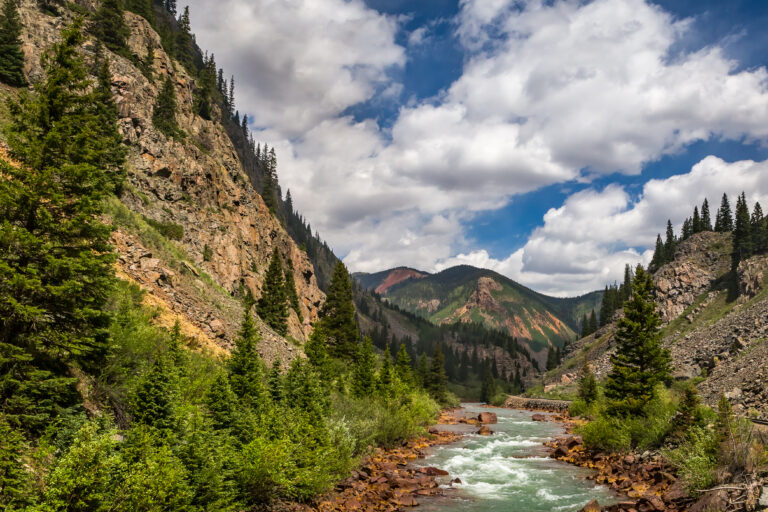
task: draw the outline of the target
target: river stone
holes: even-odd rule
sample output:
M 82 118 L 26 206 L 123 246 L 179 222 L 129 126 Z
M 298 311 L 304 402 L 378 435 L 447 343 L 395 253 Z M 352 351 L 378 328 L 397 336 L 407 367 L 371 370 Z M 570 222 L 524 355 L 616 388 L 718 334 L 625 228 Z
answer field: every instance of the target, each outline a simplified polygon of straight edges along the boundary
M 583 507 L 580 511 L 581 512 L 600 512 L 604 509 L 603 508 L 596 499 L 593 499 Z
M 768 486 L 763 486 L 759 502 L 760 505 L 764 507 L 768 507 Z
M 493 424 L 497 423 L 497 414 L 490 412 L 483 412 L 478 415 L 478 422 L 486 424 Z

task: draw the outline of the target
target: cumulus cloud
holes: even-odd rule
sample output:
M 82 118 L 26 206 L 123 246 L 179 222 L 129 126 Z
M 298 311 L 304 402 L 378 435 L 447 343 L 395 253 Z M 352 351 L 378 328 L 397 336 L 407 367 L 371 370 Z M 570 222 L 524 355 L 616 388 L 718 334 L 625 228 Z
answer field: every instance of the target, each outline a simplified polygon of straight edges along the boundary
M 550 209 L 544 216 L 544 224 L 533 232 L 525 246 L 503 259 L 492 258 L 486 250 L 476 250 L 439 261 L 434 268 L 439 270 L 458 264 L 469 264 L 492 269 L 538 290 L 558 296 L 576 295 L 603 287 L 605 283 L 622 280 L 624 264 L 649 264 L 656 235 L 665 228 L 667 219 L 671 219 L 679 235 L 683 220 L 691 215 L 693 207 L 708 199 L 713 219 L 723 193 L 727 193 L 733 205 L 738 194 L 745 190 L 751 208 L 756 201 L 768 204 L 768 161 L 756 162 L 748 160 L 730 163 L 710 155 L 695 165 L 689 172 L 664 179 L 651 180 L 644 185 L 642 194 L 634 201 L 621 186 L 610 185 L 601 190 L 587 189 L 572 195 L 559 207 Z
M 325 119 L 333 118 L 348 107 L 367 100 L 380 88 L 389 84 L 389 68 L 405 65 L 405 50 L 393 42 L 398 29 L 397 21 L 366 7 L 361 0 L 263 0 L 259 1 L 237 0 L 190 0 L 193 27 L 201 46 L 215 51 L 218 64 L 226 70 L 235 72 L 237 104 L 247 111 L 254 126 L 278 129 L 284 136 L 299 137 Z
M 463 228 L 475 213 L 503 206 L 512 196 L 556 183 L 587 181 L 597 174 L 638 173 L 645 164 L 697 141 L 713 139 L 764 140 L 768 137 L 768 74 L 764 68 L 741 70 L 715 45 L 687 54 L 671 54 L 687 34 L 691 21 L 677 19 L 648 0 L 525 0 L 462 0 L 455 31 L 467 55 L 462 76 L 435 97 L 403 105 L 390 129 L 383 130 L 373 118 L 361 122 L 345 114 L 348 108 L 367 101 L 396 101 L 407 94 L 389 72 L 404 65 L 408 53 L 394 42 L 400 28 L 397 20 L 367 8 L 361 0 L 316 0 L 266 1 L 224 0 L 215 4 L 194 0 L 192 24 L 202 45 L 215 51 L 220 64 L 237 71 L 237 102 L 261 131 L 257 137 L 277 147 L 281 184 L 292 192 L 295 204 L 354 270 L 374 270 L 404 264 L 432 270 L 460 260 L 494 268 L 539 290 L 562 294 L 594 289 L 619 276 L 625 262 L 645 260 L 659 226 L 669 217 L 678 223 L 701 194 L 730 190 L 719 168 L 735 171 L 739 165 L 706 159 L 689 173 L 665 183 L 648 182 L 640 201 L 633 203 L 627 192 L 618 186 L 580 192 L 547 213 L 524 247 L 502 262 L 466 241 Z M 419 46 L 429 33 L 417 30 L 406 36 L 411 46 Z

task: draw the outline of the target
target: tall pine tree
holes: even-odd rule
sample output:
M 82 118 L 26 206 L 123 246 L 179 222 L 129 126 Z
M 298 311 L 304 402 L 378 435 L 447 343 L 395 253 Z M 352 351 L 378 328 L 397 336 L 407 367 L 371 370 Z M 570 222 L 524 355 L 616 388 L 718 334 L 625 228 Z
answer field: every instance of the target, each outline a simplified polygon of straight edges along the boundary
M 116 124 L 116 118 L 108 119 L 98 105 L 86 66 L 78 50 L 83 41 L 82 22 L 78 21 L 62 31 L 61 41 L 53 46 L 42 59 L 46 79 L 35 85 L 32 93 L 23 92 L 10 108 L 10 122 L 6 130 L 12 153 L 22 166 L 12 166 L 0 161 L 0 321 L 0 413 L 5 412 L 8 423 L 34 430 L 44 426 L 59 407 L 73 404 L 77 399 L 67 365 L 97 365 L 106 350 L 109 315 L 103 309 L 114 281 L 114 255 L 109 244 L 111 228 L 100 221 L 103 200 L 112 190 L 109 174 L 102 164 L 111 159 L 110 153 L 122 151 L 111 139 L 105 140 L 103 123 Z
M 103 0 L 93 16 L 90 31 L 96 37 L 110 50 L 117 53 L 125 53 L 126 49 L 126 40 L 130 33 L 123 16 L 123 9 L 120 0 Z
M 653 297 L 653 281 L 651 275 L 638 265 L 633 286 L 633 298 L 624 305 L 624 317 L 619 320 L 616 334 L 617 346 L 616 352 L 611 358 L 613 367 L 607 378 L 605 391 L 611 413 L 619 415 L 641 415 L 648 402 L 653 398 L 656 386 L 669 379 L 671 358 L 667 349 L 663 348 L 661 341 L 660 320 Z
M 300 322 L 303 322 L 303 316 L 300 307 L 299 299 L 295 284 L 294 273 L 294 267 L 290 257 L 287 261 L 287 267 L 285 270 L 285 277 L 284 281 L 285 287 L 285 294 L 292 308 L 297 315 Z
M 153 124 L 160 132 L 169 137 L 178 135 L 179 129 L 176 119 L 177 104 L 173 82 L 170 76 L 166 75 L 161 89 L 157 96 L 152 118 Z
M 730 204 L 726 193 L 724 193 L 722 197 L 721 204 L 716 216 L 716 219 L 714 229 L 717 232 L 729 232 L 733 231 L 733 219 Z
M 354 356 L 359 336 L 358 329 L 355 319 L 355 310 L 353 299 L 352 287 L 348 271 L 343 263 L 339 261 L 334 268 L 325 303 L 321 309 L 319 325 L 323 328 L 327 336 L 328 351 L 334 356 L 350 358 Z
M 444 356 L 442 352 L 440 343 L 436 343 L 429 370 L 426 381 L 426 387 L 430 394 L 439 402 L 445 402 L 447 398 L 447 378 L 444 367 L 445 363 Z
M 701 212 L 701 225 L 702 231 L 712 231 L 713 229 L 708 201 L 705 197 L 702 205 Z
M 735 216 L 733 235 L 733 256 L 732 261 L 734 270 L 738 266 L 739 262 L 750 257 L 753 252 L 753 245 L 751 229 L 751 220 L 749 211 L 744 192 L 737 198 Z
M 0 82 L 13 86 L 20 87 L 26 85 L 26 80 L 23 72 L 24 68 L 24 54 L 22 50 L 21 36 L 22 26 L 18 12 L 18 0 L 4 0 L 0 14 Z
M 279 334 L 284 336 L 287 332 L 287 323 L 288 313 L 286 295 L 286 289 L 284 281 L 284 275 L 281 257 L 276 247 L 273 251 L 270 262 L 262 287 L 262 294 L 257 304 L 257 312 L 263 321 Z

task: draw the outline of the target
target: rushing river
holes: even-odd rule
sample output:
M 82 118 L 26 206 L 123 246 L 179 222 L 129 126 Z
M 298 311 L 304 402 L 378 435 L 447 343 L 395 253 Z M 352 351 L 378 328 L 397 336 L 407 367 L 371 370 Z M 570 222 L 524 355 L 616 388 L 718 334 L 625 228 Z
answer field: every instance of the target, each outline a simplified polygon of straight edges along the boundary
M 458 490 L 445 498 L 437 498 L 423 503 L 419 510 L 448 512 L 457 511 L 480 512 L 494 512 L 577 511 L 592 499 L 597 499 L 603 505 L 615 502 L 615 496 L 607 489 L 585 478 L 590 471 L 548 458 L 542 446 L 543 442 L 563 433 L 562 427 L 556 422 L 535 422 L 531 420 L 532 412 L 483 407 L 465 403 L 464 415 L 476 417 L 480 412 L 487 411 L 497 414 L 499 423 L 490 426 L 495 434 L 482 437 L 471 432 L 458 443 L 433 448 L 432 453 L 420 461 L 420 465 L 433 466 L 447 470 L 451 479 L 460 478 L 462 484 L 452 486 Z M 439 427 L 442 429 L 474 432 L 478 428 L 461 425 Z

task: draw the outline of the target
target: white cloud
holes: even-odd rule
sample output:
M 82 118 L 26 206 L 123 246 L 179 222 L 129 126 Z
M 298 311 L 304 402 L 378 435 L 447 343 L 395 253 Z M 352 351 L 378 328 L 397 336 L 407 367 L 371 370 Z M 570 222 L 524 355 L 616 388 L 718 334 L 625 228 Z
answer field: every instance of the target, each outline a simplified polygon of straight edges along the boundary
M 514 195 L 557 183 L 588 180 L 594 175 L 617 172 L 638 173 L 644 164 L 696 141 L 714 138 L 760 140 L 768 139 L 768 74 L 764 68 L 739 71 L 717 45 L 674 57 L 670 52 L 685 36 L 691 21 L 677 20 L 658 6 L 642 0 L 526 0 L 461 0 L 456 32 L 468 55 L 462 76 L 436 97 L 403 105 L 391 129 L 384 132 L 374 119 L 362 122 L 343 116 L 346 108 L 368 100 L 393 102 L 404 96 L 401 84 L 393 83 L 388 70 L 405 65 L 406 51 L 395 43 L 399 22 L 365 7 L 361 0 L 224 1 L 214 4 L 195 0 L 191 17 L 201 45 L 216 51 L 219 63 L 237 71 L 238 104 L 263 131 L 257 137 L 277 146 L 281 184 L 291 190 L 296 205 L 354 270 L 374 270 L 404 264 L 431 269 L 467 259 L 498 269 L 532 287 L 559 294 L 587 291 L 619 276 L 625 261 L 647 258 L 646 249 L 667 217 L 679 222 L 699 195 L 729 189 L 720 169 L 738 166 L 705 159 L 691 173 L 699 181 L 688 183 L 685 177 L 646 185 L 642 201 L 634 204 L 620 186 L 580 192 L 549 212 L 523 249 L 499 262 L 465 240 L 463 226 L 476 212 L 501 207 Z M 409 35 L 414 46 L 428 33 L 416 30 Z

